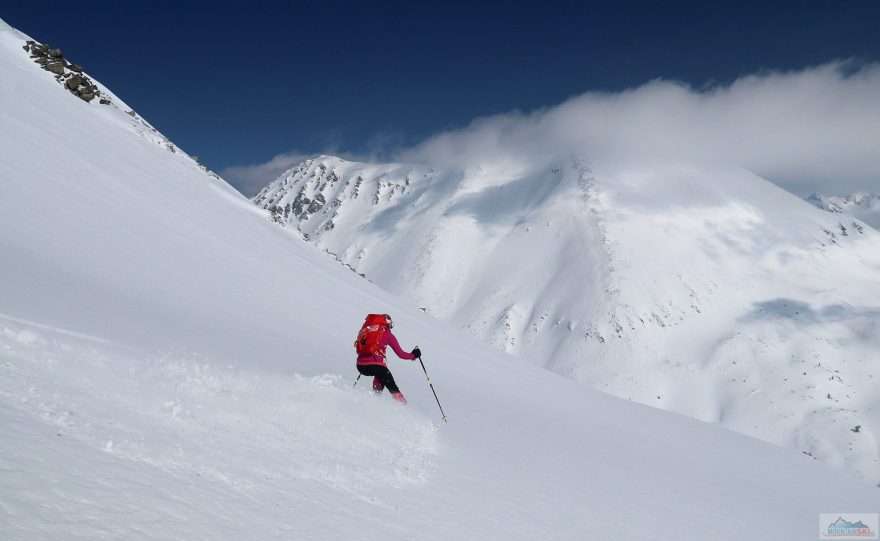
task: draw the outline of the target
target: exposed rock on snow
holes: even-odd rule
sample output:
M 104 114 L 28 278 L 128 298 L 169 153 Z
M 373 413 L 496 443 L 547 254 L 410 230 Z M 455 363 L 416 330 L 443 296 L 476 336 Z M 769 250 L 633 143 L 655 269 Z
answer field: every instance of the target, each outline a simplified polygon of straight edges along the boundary
M 806 199 L 818 208 L 829 212 L 847 215 L 867 224 L 876 229 L 880 229 L 880 193 L 865 193 L 861 192 L 844 197 L 824 196 L 815 192 Z M 852 221 L 852 227 L 860 232 L 864 226 L 857 221 Z
M 60 49 L 52 49 L 46 44 L 41 44 L 28 39 L 23 47 L 25 51 L 30 53 L 31 58 L 44 69 L 56 74 L 56 80 L 76 96 L 85 101 L 89 102 L 101 93 L 97 86 L 89 78 L 82 74 L 83 68 L 76 64 L 71 64 L 64 56 Z M 102 103 L 109 104 L 109 100 L 103 99 Z

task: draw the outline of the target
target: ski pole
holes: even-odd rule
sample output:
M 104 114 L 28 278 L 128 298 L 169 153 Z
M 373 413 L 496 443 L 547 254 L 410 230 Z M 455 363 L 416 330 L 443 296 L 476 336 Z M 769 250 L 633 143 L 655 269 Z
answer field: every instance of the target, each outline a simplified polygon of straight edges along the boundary
M 358 382 L 361 377 L 362 374 L 359 374 L 353 385 L 353 387 L 357 387 L 356 386 Z
M 418 358 L 421 365 L 426 376 L 426 378 L 438 404 L 440 410 L 443 417 L 444 422 L 448 422 L 447 417 L 443 411 L 442 406 L 440 403 L 435 390 L 429 376 L 428 375 L 424 365 L 420 356 Z

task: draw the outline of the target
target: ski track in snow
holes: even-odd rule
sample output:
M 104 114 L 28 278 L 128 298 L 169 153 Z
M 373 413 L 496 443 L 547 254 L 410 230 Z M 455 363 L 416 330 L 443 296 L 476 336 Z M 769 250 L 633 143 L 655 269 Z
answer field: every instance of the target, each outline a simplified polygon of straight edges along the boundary
M 3 364 L 2 395 L 6 403 L 55 425 L 62 436 L 74 438 L 119 457 L 147 463 L 169 472 L 209 477 L 247 493 L 260 490 L 259 484 L 283 484 L 305 478 L 360 494 L 380 487 L 425 482 L 433 470 L 431 455 L 436 451 L 435 428 L 430 420 L 388 401 L 377 400 L 364 384 L 358 390 L 335 375 L 306 376 L 259 374 L 229 367 L 222 368 L 191 355 L 170 353 L 137 358 L 124 355 L 110 356 L 85 344 L 6 324 L 0 328 L 0 350 Z M 229 462 L 226 456 L 247 456 L 249 460 Z M 364 424 L 365 411 L 372 420 Z

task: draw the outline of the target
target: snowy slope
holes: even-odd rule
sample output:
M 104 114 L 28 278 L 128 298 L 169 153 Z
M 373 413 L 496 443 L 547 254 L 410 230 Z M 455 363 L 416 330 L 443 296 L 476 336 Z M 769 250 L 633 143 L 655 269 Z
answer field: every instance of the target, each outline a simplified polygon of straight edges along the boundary
M 815 193 L 808 197 L 807 201 L 819 208 L 828 212 L 844 214 L 855 218 L 875 228 L 880 230 L 880 193 L 869 193 L 859 192 L 845 197 L 825 196 Z
M 0 24 L 0 423 L 0 529 L 3 539 L 638 539 L 807 539 L 815 535 L 817 514 L 829 510 L 877 509 L 877 488 L 804 456 L 717 427 L 587 390 L 571 380 L 521 363 L 446 326 L 373 285 L 273 223 L 268 216 L 180 153 L 169 151 L 120 109 L 78 100 L 32 63 L 20 46 L 26 37 Z M 394 313 L 398 338 L 408 347 L 418 342 L 451 422 L 437 427 L 438 413 L 418 365 L 391 362 L 410 404 L 406 409 L 350 386 L 354 374 L 351 342 L 365 312 Z
M 612 394 L 712 422 L 815 456 L 873 480 L 880 480 L 880 388 L 875 377 L 880 361 L 880 234 L 851 217 L 828 215 L 745 170 L 661 164 L 631 165 L 588 163 L 574 158 L 547 168 L 517 168 L 490 163 L 477 170 L 447 171 L 416 165 L 355 163 L 324 155 L 296 166 L 258 193 L 254 202 L 375 283 L 409 299 L 432 314 L 534 365 L 543 366 Z

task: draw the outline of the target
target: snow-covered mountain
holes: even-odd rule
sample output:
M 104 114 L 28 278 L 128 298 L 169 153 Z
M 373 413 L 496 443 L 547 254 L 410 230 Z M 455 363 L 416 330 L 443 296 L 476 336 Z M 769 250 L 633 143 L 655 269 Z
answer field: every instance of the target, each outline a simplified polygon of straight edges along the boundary
M 843 214 L 853 217 L 871 226 L 876 229 L 880 230 L 880 193 L 868 193 L 860 192 L 845 197 L 827 196 L 815 193 L 808 197 L 807 201 L 819 208 L 829 212 Z
M 277 222 L 294 226 L 304 237 L 377 284 L 408 299 L 431 314 L 533 365 L 542 366 L 620 397 L 689 415 L 807 453 L 876 481 L 880 479 L 880 382 L 876 378 L 880 359 L 880 234 L 847 215 L 829 215 L 745 170 L 662 164 L 630 165 L 589 163 L 575 158 L 534 170 L 508 170 L 490 163 L 480 170 L 440 170 L 418 165 L 355 163 L 324 155 L 294 167 L 258 193 L 252 201 L 271 212 Z
M 804 456 L 713 426 L 594 392 L 546 370 L 526 366 L 411 307 L 280 228 L 263 212 L 126 112 L 127 107 L 82 100 L 22 50 L 27 38 L 0 22 L 0 348 L 0 531 L 3 539 L 529 539 L 620 538 L 633 539 L 753 539 L 810 538 L 820 511 L 870 508 L 878 501 L 877 488 Z M 398 337 L 408 347 L 420 343 L 429 372 L 451 422 L 439 426 L 436 406 L 419 365 L 392 361 L 391 366 L 410 403 L 407 409 L 355 387 L 352 340 L 367 312 L 392 312 Z

